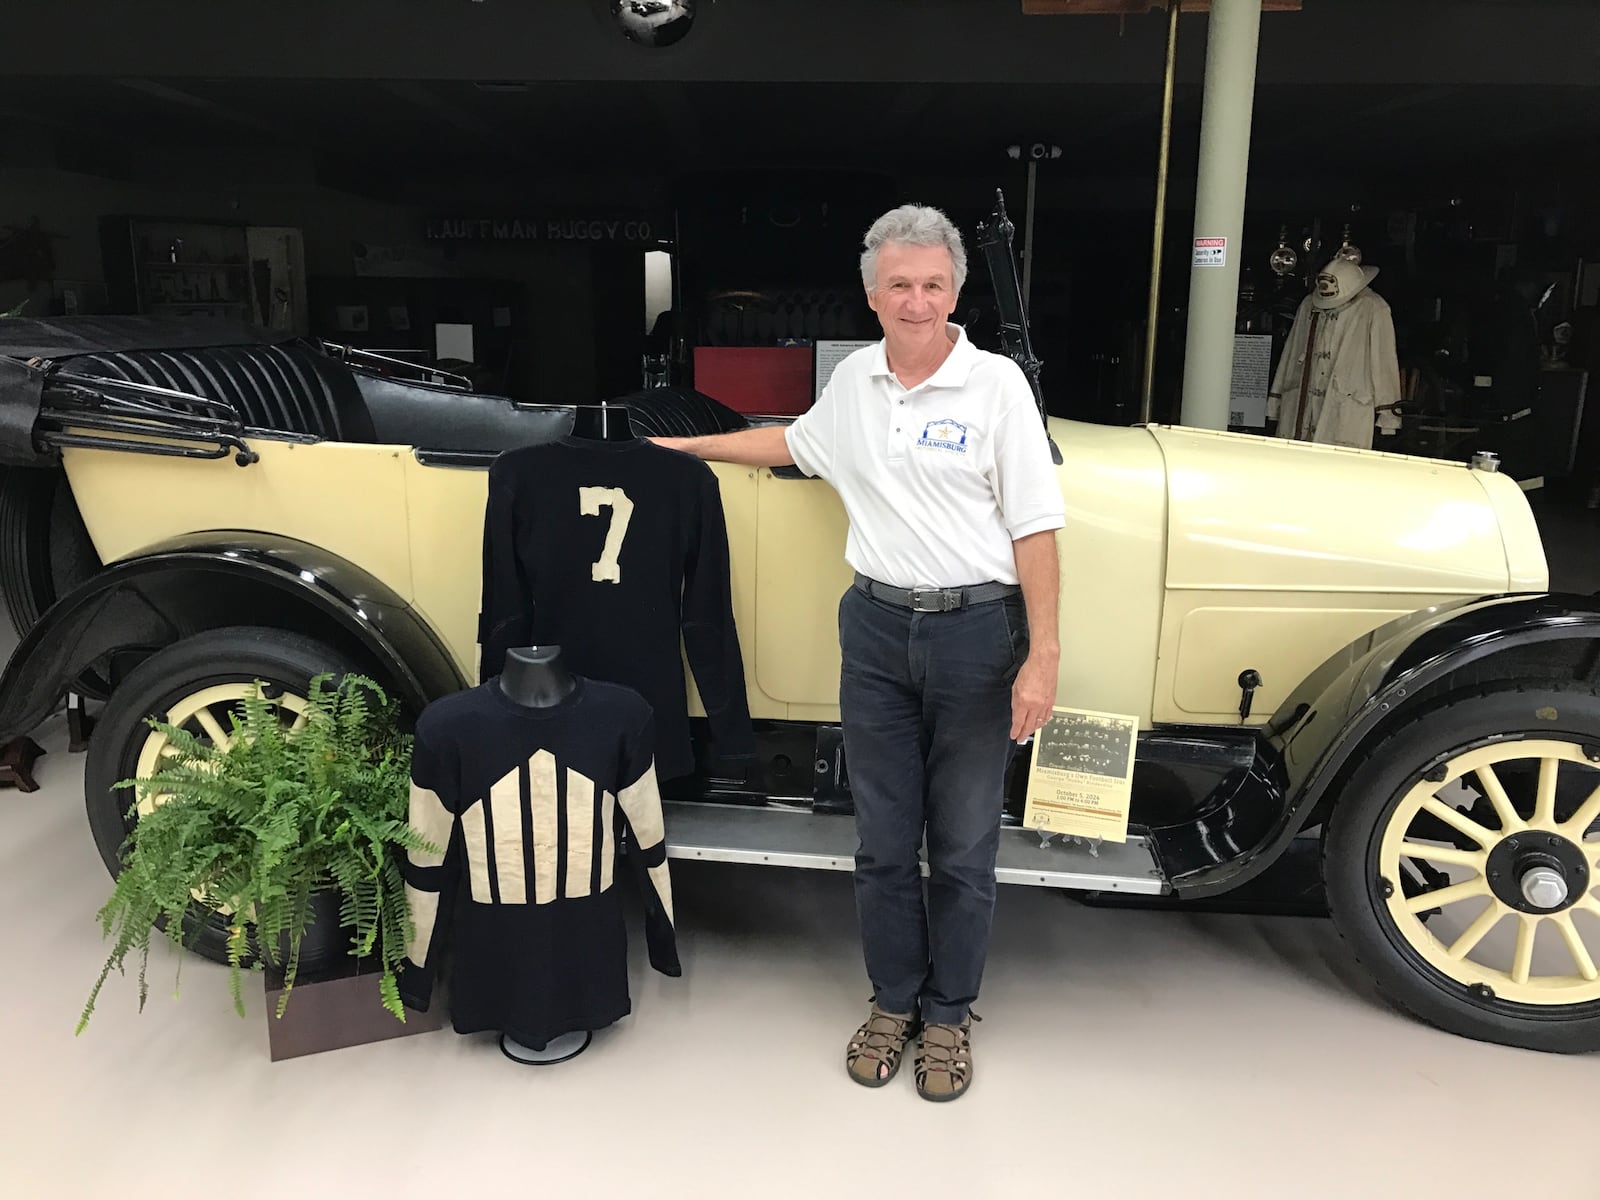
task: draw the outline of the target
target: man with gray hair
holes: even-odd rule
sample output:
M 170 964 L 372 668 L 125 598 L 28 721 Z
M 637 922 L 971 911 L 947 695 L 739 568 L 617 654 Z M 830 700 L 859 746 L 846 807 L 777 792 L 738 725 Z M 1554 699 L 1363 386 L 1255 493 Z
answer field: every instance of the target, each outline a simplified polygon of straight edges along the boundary
M 835 487 L 850 519 L 845 557 L 856 573 L 839 606 L 842 724 L 859 840 L 854 879 L 866 968 L 874 993 L 870 1014 L 847 1044 L 846 1065 L 852 1080 L 881 1087 L 897 1074 L 906 1045 L 918 1036 L 913 1073 L 920 1096 L 945 1101 L 963 1095 L 973 1077 L 970 1027 L 991 933 L 1004 775 L 1015 746 L 1037 731 L 1052 713 L 1059 665 L 1057 531 L 1065 524 L 1063 500 L 1040 415 L 1025 375 L 1009 357 L 977 349 L 951 320 L 967 271 L 966 253 L 957 227 L 938 209 L 908 204 L 884 214 L 868 229 L 861 258 L 862 282 L 885 337 L 841 362 L 815 405 L 791 423 L 704 437 L 653 439 L 702 458 L 760 466 L 795 465 Z M 929 874 L 924 898 L 919 857 L 926 836 Z

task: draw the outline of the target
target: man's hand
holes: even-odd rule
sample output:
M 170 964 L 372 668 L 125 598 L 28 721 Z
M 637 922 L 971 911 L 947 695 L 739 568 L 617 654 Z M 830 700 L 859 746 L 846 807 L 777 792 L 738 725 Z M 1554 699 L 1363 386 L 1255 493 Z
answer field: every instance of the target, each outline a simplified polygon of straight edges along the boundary
M 1021 743 L 1045 724 L 1052 714 L 1056 695 L 1060 653 L 1043 650 L 1030 653 L 1019 670 L 1012 692 L 1013 721 L 1011 739 Z

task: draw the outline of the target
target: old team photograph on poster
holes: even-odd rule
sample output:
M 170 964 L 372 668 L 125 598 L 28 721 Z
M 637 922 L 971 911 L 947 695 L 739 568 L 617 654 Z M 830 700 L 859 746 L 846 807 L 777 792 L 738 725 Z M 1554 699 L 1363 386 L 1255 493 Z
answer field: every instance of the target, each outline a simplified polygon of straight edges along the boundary
M 1023 826 L 1045 832 L 1126 842 L 1138 721 L 1131 716 L 1058 708 L 1035 736 Z

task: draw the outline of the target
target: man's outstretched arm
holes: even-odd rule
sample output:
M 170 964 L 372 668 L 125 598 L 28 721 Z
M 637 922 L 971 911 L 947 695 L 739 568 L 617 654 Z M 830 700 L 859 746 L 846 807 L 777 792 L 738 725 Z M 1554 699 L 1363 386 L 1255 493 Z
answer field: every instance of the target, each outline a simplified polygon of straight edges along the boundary
M 754 466 L 774 466 L 793 465 L 794 459 L 786 441 L 784 425 L 763 426 L 720 434 L 689 437 L 652 437 L 647 439 L 658 445 L 690 454 L 703 460 L 725 462 Z
M 1020 742 L 1035 732 L 1051 717 L 1056 698 L 1060 658 L 1058 610 L 1059 596 L 1059 564 L 1055 530 L 1044 530 L 1014 540 L 1014 555 L 1028 622 L 1030 649 L 1013 685 L 1013 710 L 1012 739 Z

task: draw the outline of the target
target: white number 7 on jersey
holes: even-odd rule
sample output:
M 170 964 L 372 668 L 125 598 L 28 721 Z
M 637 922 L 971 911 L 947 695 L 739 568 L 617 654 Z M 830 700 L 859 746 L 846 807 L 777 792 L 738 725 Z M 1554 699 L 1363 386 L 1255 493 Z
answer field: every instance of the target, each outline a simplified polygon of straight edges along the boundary
M 597 582 L 621 583 L 619 559 L 621 549 L 634 507 L 633 503 L 620 488 L 579 487 L 580 513 L 587 516 L 600 516 L 601 507 L 612 507 L 612 517 L 600 558 L 591 567 L 592 579 Z

